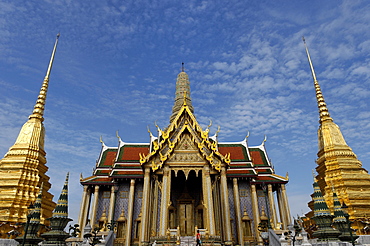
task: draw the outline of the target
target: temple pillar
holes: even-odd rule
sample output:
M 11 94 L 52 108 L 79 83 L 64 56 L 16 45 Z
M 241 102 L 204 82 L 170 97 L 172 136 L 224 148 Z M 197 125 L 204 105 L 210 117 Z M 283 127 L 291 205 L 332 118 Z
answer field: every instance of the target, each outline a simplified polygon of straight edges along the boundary
M 84 227 L 87 223 L 87 219 L 90 206 L 91 192 L 91 191 L 88 186 L 89 185 L 84 185 L 83 188 L 84 189 L 83 192 L 81 204 L 80 209 L 79 218 L 79 222 L 78 220 L 80 231 L 83 232 Z M 82 233 L 79 234 L 80 237 L 83 237 Z
M 282 198 L 284 203 L 286 214 L 285 212 L 286 216 L 287 225 L 292 223 L 290 213 L 290 209 L 287 196 L 285 184 L 281 184 L 282 192 Z
M 277 191 L 277 198 L 280 215 L 280 219 L 282 224 L 282 229 L 285 230 L 287 229 L 287 224 L 288 224 L 286 220 L 286 212 L 283 199 L 282 196 L 281 187 L 279 187 Z
M 260 218 L 258 204 L 258 200 L 257 196 L 256 185 L 255 184 L 251 184 L 251 189 L 252 207 L 253 216 L 254 226 L 254 233 L 257 239 L 259 239 L 260 238 L 258 228 L 258 226 L 260 222 Z
M 225 244 L 227 245 L 231 245 L 232 243 L 231 229 L 230 216 L 230 211 L 228 195 L 227 184 L 226 171 L 225 167 L 221 167 L 221 194 L 223 206 L 224 230 L 224 234 Z
M 96 218 L 98 206 L 99 194 L 99 190 L 100 186 L 96 185 L 95 184 L 94 193 L 94 200 L 92 206 L 91 217 L 90 221 L 92 229 L 94 229 L 96 222 Z
M 140 227 L 141 232 L 140 234 L 139 245 L 145 245 L 148 240 L 147 234 L 149 221 L 149 217 L 150 205 L 149 207 L 150 201 L 150 167 L 145 167 L 144 174 L 143 196 L 142 201 L 142 210 L 141 208 L 142 213 L 141 228 Z
M 241 212 L 240 203 L 239 190 L 237 178 L 233 178 L 233 188 L 234 198 L 235 210 L 237 227 L 238 243 L 240 245 L 244 245 L 243 236 L 242 223 Z
M 273 194 L 272 185 L 270 184 L 268 184 L 268 194 L 270 210 L 271 215 L 272 219 L 273 228 L 274 230 L 277 226 L 277 222 L 276 209 L 275 202 Z
M 159 235 L 162 236 L 166 236 L 167 227 L 168 223 L 168 208 L 170 200 L 171 177 L 171 169 L 167 166 L 166 165 L 163 169 L 162 190 L 161 204 L 160 215 L 160 226 Z
M 129 246 L 131 245 L 131 241 L 133 218 L 134 199 L 135 185 L 135 179 L 131 179 L 130 183 L 130 187 L 128 201 L 127 221 L 126 230 L 126 237 L 125 246 Z
M 215 235 L 215 225 L 214 210 L 212 192 L 212 188 L 209 165 L 208 164 L 203 167 L 202 175 L 203 179 L 203 200 L 206 206 L 206 211 L 205 211 L 207 215 L 206 218 L 206 227 L 209 232 L 210 235 Z
M 158 178 L 155 174 L 154 178 L 153 201 L 152 209 L 153 208 L 152 218 L 151 221 L 152 221 L 151 226 L 152 224 L 151 232 L 155 235 L 156 235 L 157 227 L 158 208 L 158 201 L 159 189 L 158 182 Z
M 109 209 L 108 219 L 108 223 L 111 223 L 114 219 L 115 199 L 116 201 L 116 187 L 114 184 L 111 188 L 110 200 Z

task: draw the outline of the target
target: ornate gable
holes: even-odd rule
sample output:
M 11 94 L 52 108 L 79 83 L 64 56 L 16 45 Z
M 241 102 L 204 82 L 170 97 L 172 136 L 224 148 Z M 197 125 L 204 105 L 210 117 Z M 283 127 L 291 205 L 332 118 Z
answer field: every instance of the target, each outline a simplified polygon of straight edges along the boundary
M 152 151 L 147 155 L 140 153 L 140 161 L 141 165 L 150 165 L 153 171 L 161 168 L 165 162 L 172 165 L 200 165 L 204 165 L 204 163 L 209 163 L 215 170 L 220 171 L 223 164 L 227 166 L 230 162 L 230 154 L 222 155 L 217 148 L 217 142 L 209 138 L 209 128 L 203 131 L 192 112 L 187 105 L 186 94 L 182 104 L 183 105 L 171 122 L 168 128 L 164 130 L 158 129 L 160 133 L 159 138 L 153 139 L 152 146 Z

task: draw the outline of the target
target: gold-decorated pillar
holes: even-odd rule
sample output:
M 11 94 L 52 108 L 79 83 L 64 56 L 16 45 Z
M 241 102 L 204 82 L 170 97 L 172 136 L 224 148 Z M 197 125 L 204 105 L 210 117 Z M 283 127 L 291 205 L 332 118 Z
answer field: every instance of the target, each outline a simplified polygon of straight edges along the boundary
M 282 196 L 285 208 L 286 214 L 285 212 L 286 216 L 287 225 L 292 223 L 291 222 L 290 209 L 287 196 L 285 184 L 281 184 L 282 192 Z
M 257 238 L 259 238 L 259 235 L 258 226 L 260 222 L 260 218 L 258 204 L 258 200 L 257 196 L 256 185 L 255 184 L 251 184 L 251 192 L 252 204 L 252 208 L 254 224 L 254 229 L 256 237 Z
M 162 191 L 161 203 L 160 216 L 160 226 L 159 235 L 162 236 L 166 236 L 166 233 L 168 221 L 168 209 L 170 198 L 171 178 L 171 169 L 167 166 L 165 166 L 163 170 Z
M 212 186 L 210 174 L 210 169 L 208 164 L 203 167 L 202 175 L 203 179 L 203 201 L 205 202 L 206 208 L 206 215 L 207 213 L 206 220 L 206 226 L 208 230 L 210 235 L 215 235 L 215 223 L 214 210 L 212 192 Z
M 116 201 L 116 187 L 114 184 L 111 188 L 110 201 L 109 208 L 108 221 L 109 223 L 113 221 L 114 219 L 115 199 Z
M 131 244 L 131 236 L 133 220 L 133 215 L 134 201 L 135 183 L 135 179 L 131 179 L 130 184 L 129 196 L 128 201 L 127 221 L 126 230 L 126 237 L 125 246 L 130 246 Z
M 242 220 L 241 215 L 240 200 L 239 193 L 238 182 L 237 178 L 233 178 L 233 189 L 234 197 L 235 211 L 237 227 L 238 243 L 240 245 L 244 245 L 243 237 Z
M 92 207 L 90 223 L 91 223 L 92 228 L 94 228 L 96 223 L 96 218 L 98 206 L 99 194 L 99 190 L 100 186 L 96 185 L 95 184 L 94 193 L 94 199 Z
M 152 217 L 151 222 L 152 220 L 151 226 L 152 224 L 151 231 L 152 232 L 156 235 L 157 228 L 157 224 L 158 208 L 158 201 L 159 189 L 158 182 L 158 178 L 155 174 L 154 179 L 154 185 L 153 198 L 153 202 L 152 209 L 153 207 Z
M 286 212 L 283 199 L 282 196 L 281 186 L 280 186 L 277 191 L 277 198 L 280 215 L 280 219 L 282 224 L 282 229 L 285 230 L 287 229 L 287 224 L 288 224 L 286 220 Z
M 151 210 L 149 205 L 150 203 L 149 198 L 150 200 L 150 167 L 145 167 L 144 174 L 143 196 L 142 201 L 142 210 L 141 208 L 142 214 L 141 226 L 140 231 L 141 229 L 139 245 L 141 245 L 148 241 L 148 236 L 147 238 L 148 233 L 149 211 Z
M 80 208 L 79 219 L 79 228 L 82 233 L 85 226 L 87 223 L 88 211 L 89 213 L 91 198 L 91 189 L 89 189 L 88 185 L 84 185 L 83 188 L 84 189 L 83 192 L 81 204 Z M 83 235 L 84 234 L 80 233 L 80 237 L 83 237 Z
M 228 195 L 227 184 L 226 171 L 225 167 L 221 167 L 221 196 L 223 205 L 223 209 L 224 227 L 224 234 L 225 244 L 229 246 L 232 242 L 231 230 L 230 215 L 230 209 Z
M 277 221 L 276 210 L 275 202 L 273 194 L 272 185 L 270 184 L 268 184 L 268 195 L 269 201 L 270 211 L 272 218 L 272 222 L 274 230 L 275 229 L 277 225 Z

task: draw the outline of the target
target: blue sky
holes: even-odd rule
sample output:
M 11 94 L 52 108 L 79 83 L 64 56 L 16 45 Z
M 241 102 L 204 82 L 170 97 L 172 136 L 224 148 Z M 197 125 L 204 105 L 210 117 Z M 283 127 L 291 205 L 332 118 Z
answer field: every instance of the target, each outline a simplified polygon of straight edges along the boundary
M 267 134 L 266 148 L 277 174 L 285 176 L 288 171 L 290 180 L 287 188 L 292 215 L 308 211 L 307 205 L 312 191 L 312 171 L 316 166 L 318 113 L 313 84 L 301 36 L 305 36 L 322 90 L 332 117 L 340 127 L 348 144 L 358 156 L 366 170 L 370 169 L 370 97 L 370 4 L 366 1 L 233 1 L 171 1 L 106 1 L 40 0 L 34 1 L 0 0 L 0 138 L 0 155 L 5 154 L 16 138 L 21 127 L 31 113 L 44 77 L 56 35 L 61 34 L 50 81 L 45 112 L 46 141 L 45 146 L 52 186 L 51 191 L 57 199 L 62 188 L 66 172 L 70 171 L 70 217 L 77 221 L 82 189 L 79 183 L 80 172 L 85 178 L 91 174 L 101 147 L 99 136 L 109 146 L 117 146 L 116 130 L 124 142 L 148 142 L 147 125 L 155 132 L 154 121 L 162 128 L 168 125 L 174 100 L 175 82 L 183 61 L 191 82 L 191 95 L 195 113 L 200 124 L 205 128 L 212 119 L 211 135 L 221 126 L 220 141 L 241 141 L 250 130 L 249 146 L 259 145 Z

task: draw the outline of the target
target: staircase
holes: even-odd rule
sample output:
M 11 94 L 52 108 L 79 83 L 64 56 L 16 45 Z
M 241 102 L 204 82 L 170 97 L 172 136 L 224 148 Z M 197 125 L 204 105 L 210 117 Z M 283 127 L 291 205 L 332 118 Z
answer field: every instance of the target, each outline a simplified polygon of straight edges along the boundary
M 183 236 L 181 237 L 180 238 L 180 245 L 183 246 L 195 246 L 196 244 L 195 236 Z

